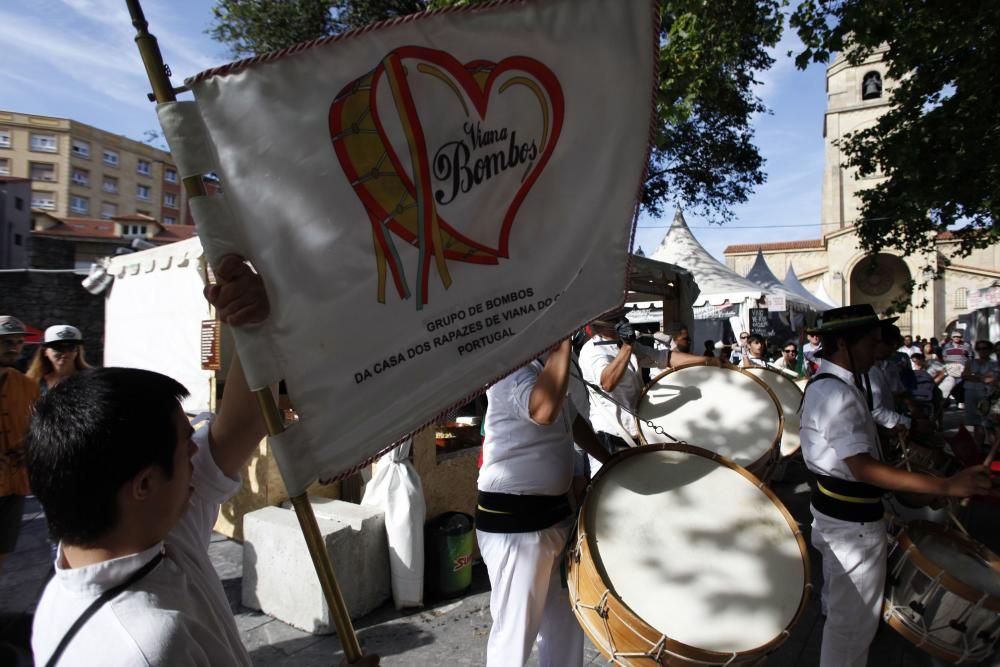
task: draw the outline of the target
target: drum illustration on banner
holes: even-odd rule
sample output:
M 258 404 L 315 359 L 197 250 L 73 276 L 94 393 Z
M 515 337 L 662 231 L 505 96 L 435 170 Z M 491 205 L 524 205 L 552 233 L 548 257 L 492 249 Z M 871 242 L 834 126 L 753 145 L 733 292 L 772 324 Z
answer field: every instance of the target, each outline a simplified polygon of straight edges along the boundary
M 418 248 L 416 309 L 427 305 L 431 260 L 445 289 L 452 284 L 448 260 L 489 265 L 508 257 L 508 238 L 520 207 L 546 165 L 558 141 L 563 123 L 564 101 L 559 81 L 549 68 L 532 57 L 512 56 L 495 63 L 483 60 L 462 63 L 444 51 L 408 45 L 392 51 L 374 68 L 341 89 L 330 108 L 329 125 L 333 145 L 344 173 L 365 208 L 371 224 L 378 279 L 377 302 L 385 304 L 388 273 L 400 298 L 411 298 L 411 287 L 393 237 Z M 432 114 L 434 123 L 423 124 L 421 114 Z M 494 206 L 483 208 L 484 198 Z

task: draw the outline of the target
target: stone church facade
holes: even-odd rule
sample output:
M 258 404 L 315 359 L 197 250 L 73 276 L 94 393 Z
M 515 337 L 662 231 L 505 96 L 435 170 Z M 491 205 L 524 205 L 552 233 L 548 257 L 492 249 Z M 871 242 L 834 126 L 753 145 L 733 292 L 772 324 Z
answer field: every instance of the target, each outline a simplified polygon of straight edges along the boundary
M 878 177 L 859 179 L 854 171 L 841 165 L 843 160 L 838 144 L 844 135 L 870 127 L 888 107 L 893 83 L 887 76 L 882 50 L 874 53 L 860 66 L 852 66 L 840 55 L 827 69 L 827 109 L 824 119 L 825 162 L 821 202 L 821 239 L 772 243 L 731 245 L 725 249 L 726 265 L 741 275 L 747 275 L 759 250 L 776 276 L 783 276 L 791 265 L 805 286 L 814 291 L 822 284 L 829 296 L 840 304 L 870 303 L 878 310 L 882 310 L 903 293 L 903 285 L 911 279 L 922 283 L 929 267 L 936 269 L 942 266 L 944 258 L 951 260 L 942 278 L 928 283 L 926 290 L 914 292 L 909 310 L 898 321 L 902 332 L 927 337 L 940 336 L 948 325 L 970 311 L 980 290 L 1000 283 L 1000 245 L 978 250 L 966 257 L 956 255 L 957 243 L 948 233 L 939 234 L 934 252 L 926 255 L 904 257 L 887 249 L 872 261 L 861 252 L 854 225 L 860 217 L 860 191 L 878 182 Z

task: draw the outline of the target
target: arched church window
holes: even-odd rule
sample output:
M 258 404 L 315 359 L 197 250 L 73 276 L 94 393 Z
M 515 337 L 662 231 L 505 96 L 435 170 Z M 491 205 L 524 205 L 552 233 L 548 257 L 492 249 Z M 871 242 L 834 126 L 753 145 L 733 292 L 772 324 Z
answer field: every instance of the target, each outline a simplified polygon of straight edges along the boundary
M 880 74 L 874 70 L 864 75 L 862 85 L 862 100 L 876 99 L 882 97 L 882 79 Z
M 966 309 L 968 300 L 968 289 L 963 287 L 956 289 L 954 296 L 954 309 Z

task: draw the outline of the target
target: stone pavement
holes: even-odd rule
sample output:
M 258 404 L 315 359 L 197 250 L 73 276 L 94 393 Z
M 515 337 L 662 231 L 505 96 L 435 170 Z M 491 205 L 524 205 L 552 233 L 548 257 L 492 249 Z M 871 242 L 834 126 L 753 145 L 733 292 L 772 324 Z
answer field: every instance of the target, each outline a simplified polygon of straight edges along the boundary
M 432 601 L 423 608 L 399 613 L 389 604 L 354 623 L 364 650 L 382 655 L 382 665 L 472 666 L 485 664 L 486 643 L 490 625 L 488 580 L 482 564 L 473 569 L 473 586 L 461 599 Z M 336 636 L 313 636 L 241 605 L 242 545 L 217 534 L 212 540 L 210 554 L 231 603 L 239 629 L 256 666 L 328 666 L 338 664 L 342 656 Z M 10 556 L 0 580 L 0 637 L 23 631 L 24 614 L 33 611 L 49 566 L 49 547 L 45 538 L 44 518 L 34 498 L 29 498 L 24 515 L 24 528 L 16 552 Z M 818 661 L 822 624 L 817 597 L 813 595 L 802 617 L 793 628 L 788 639 L 767 661 L 768 665 L 784 667 L 816 665 Z M 870 650 L 869 665 L 881 667 L 925 667 L 939 664 L 883 624 Z M 810 519 L 804 465 L 793 462 L 784 481 L 773 487 L 806 532 L 807 544 Z M 997 529 L 997 506 L 972 505 L 965 512 L 966 525 L 978 539 L 1000 553 L 1000 533 Z M 810 548 L 814 590 L 819 591 L 820 566 L 818 555 Z M 585 662 L 589 665 L 610 664 L 588 643 Z M 0 648 L 0 666 L 21 664 Z

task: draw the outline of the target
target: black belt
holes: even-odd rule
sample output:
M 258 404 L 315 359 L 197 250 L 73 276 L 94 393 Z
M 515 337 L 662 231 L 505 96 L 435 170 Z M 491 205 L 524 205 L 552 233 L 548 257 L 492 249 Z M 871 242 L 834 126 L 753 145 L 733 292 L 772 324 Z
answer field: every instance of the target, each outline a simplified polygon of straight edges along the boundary
M 485 532 L 500 533 L 517 533 L 538 531 L 555 525 L 570 515 L 572 511 L 566 495 L 551 496 L 507 494 L 479 491 L 475 518 L 476 528 Z
M 829 516 L 840 520 L 864 523 L 878 521 L 883 517 L 884 511 L 881 500 L 884 490 L 865 483 L 841 479 L 825 475 L 815 474 L 810 477 L 811 503 L 815 509 Z

